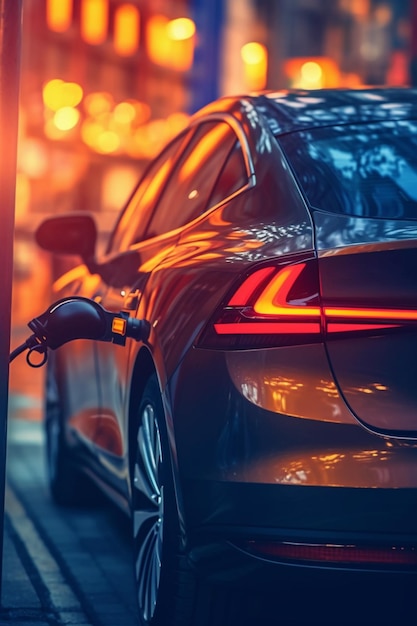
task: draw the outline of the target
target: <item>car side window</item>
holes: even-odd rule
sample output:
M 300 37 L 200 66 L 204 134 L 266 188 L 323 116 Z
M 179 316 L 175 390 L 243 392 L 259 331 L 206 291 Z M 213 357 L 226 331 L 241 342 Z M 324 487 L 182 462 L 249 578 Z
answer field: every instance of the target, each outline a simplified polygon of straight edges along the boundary
M 152 216 L 147 228 L 146 237 L 153 237 L 177 228 L 196 218 L 208 208 L 213 188 L 218 180 L 226 161 L 237 141 L 236 133 L 226 122 L 212 121 L 201 124 L 192 138 L 184 153 L 176 164 L 173 172 L 159 200 L 156 210 Z
M 147 225 L 154 207 L 171 172 L 178 155 L 191 136 L 192 131 L 187 131 L 178 137 L 164 149 L 162 153 L 149 166 L 117 223 L 115 230 L 110 241 L 108 252 L 128 249 L 132 242 L 139 242 L 144 238 Z
M 209 202 L 209 206 L 215 206 L 247 184 L 248 180 L 247 172 L 244 158 L 240 142 L 236 141 L 221 172 L 212 192 Z

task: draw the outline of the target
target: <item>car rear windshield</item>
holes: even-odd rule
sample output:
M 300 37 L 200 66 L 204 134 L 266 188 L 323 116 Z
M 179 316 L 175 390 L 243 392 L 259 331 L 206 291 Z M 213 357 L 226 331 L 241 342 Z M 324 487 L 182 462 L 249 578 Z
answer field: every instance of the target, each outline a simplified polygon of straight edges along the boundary
M 314 208 L 340 214 L 379 218 L 402 219 L 417 219 L 417 121 L 404 120 L 374 123 L 365 123 L 352 126 L 343 125 L 292 133 L 278 139 L 290 163 L 309 204 Z

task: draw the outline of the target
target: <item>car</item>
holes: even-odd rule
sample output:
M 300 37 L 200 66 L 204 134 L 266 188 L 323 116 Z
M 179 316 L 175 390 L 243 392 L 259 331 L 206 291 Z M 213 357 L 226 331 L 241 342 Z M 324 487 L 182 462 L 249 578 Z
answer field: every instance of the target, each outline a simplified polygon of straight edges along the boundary
M 258 589 L 270 589 L 277 617 L 326 607 L 337 622 L 357 623 L 358 610 L 365 623 L 374 623 L 376 604 L 397 623 L 416 618 L 414 597 L 417 563 L 417 88 L 376 87 L 359 89 L 287 90 L 220 98 L 192 116 L 188 125 L 149 165 L 114 226 L 104 251 L 98 254 L 95 208 L 47 218 L 37 229 L 36 242 L 48 252 L 81 257 L 55 284 L 54 297 L 82 296 L 150 324 L 149 338 L 120 345 L 83 340 L 71 342 L 50 353 L 46 378 L 45 421 L 50 489 L 55 501 L 66 505 L 80 501 L 89 478 L 130 516 L 140 625 L 157 626 L 201 623 L 240 626 L 245 621 L 229 617 Z M 361 603 L 373 597 L 367 614 Z

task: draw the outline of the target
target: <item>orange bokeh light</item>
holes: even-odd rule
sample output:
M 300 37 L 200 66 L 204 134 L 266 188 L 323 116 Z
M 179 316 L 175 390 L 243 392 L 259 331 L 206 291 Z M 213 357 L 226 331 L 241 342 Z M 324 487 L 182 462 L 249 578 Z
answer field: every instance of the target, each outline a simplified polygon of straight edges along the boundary
M 80 114 L 78 110 L 73 107 L 67 106 L 59 109 L 56 112 L 53 119 L 55 125 L 59 130 L 64 131 L 68 131 L 74 128 L 78 123 L 80 118 Z
M 340 86 L 340 74 L 339 69 L 335 61 L 327 57 L 295 57 L 284 61 L 284 70 L 292 87 L 304 89 L 313 89 L 337 87 Z
M 46 19 L 49 30 L 60 33 L 67 31 L 71 25 L 72 19 L 73 0 L 47 0 L 46 7 Z
M 80 103 L 83 97 L 83 89 L 79 84 L 72 82 L 67 82 L 60 79 L 52 79 L 45 84 L 43 88 L 43 99 L 45 106 L 54 111 L 56 111 L 65 106 L 75 107 Z
M 185 71 L 189 70 L 192 64 L 194 55 L 194 45 L 195 25 L 193 21 L 188 18 L 178 18 L 174 20 L 169 20 L 165 15 L 154 15 L 149 20 L 147 26 L 146 42 L 148 54 L 151 60 L 156 64 L 180 71 Z
M 267 81 L 268 53 L 266 47 L 262 44 L 258 42 L 249 42 L 241 47 L 241 55 L 244 66 L 244 72 L 248 90 L 260 90 L 265 88 Z
M 122 4 L 116 8 L 114 18 L 114 37 L 113 41 L 115 50 L 120 56 L 129 56 L 135 53 L 138 48 L 140 36 L 139 32 L 140 26 L 140 16 L 139 11 L 133 4 Z
M 177 41 L 181 41 L 192 38 L 194 35 L 196 30 L 195 23 L 189 18 L 184 17 L 171 20 L 167 25 L 167 34 L 170 39 Z
M 102 43 L 106 40 L 108 31 L 108 12 L 109 14 L 108 0 L 83 0 L 81 7 L 81 35 L 84 41 L 92 45 L 97 45 Z

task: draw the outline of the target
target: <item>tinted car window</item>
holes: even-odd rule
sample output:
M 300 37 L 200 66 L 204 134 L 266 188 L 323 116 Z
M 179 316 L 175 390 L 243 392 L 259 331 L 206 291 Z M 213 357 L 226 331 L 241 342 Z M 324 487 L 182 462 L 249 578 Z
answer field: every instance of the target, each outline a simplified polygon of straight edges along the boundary
M 235 134 L 229 125 L 223 122 L 205 122 L 199 126 L 182 156 L 176 164 L 175 169 L 164 190 L 157 207 L 148 225 L 146 236 L 153 237 L 177 228 L 197 217 L 208 208 L 208 200 L 225 162 L 237 139 Z
M 240 142 L 236 141 L 218 178 L 209 201 L 209 206 L 214 206 L 237 191 L 248 182 L 245 164 Z
M 188 131 L 177 138 L 171 143 L 167 147 L 149 166 L 116 226 L 115 230 L 110 243 L 110 250 L 125 249 L 133 242 L 138 242 L 142 240 L 154 206 L 172 170 L 175 161 L 182 147 L 189 139 L 192 131 Z
M 417 122 L 405 120 L 323 128 L 295 133 L 279 138 L 288 159 L 311 206 L 328 211 L 354 216 L 406 219 L 417 218 Z

